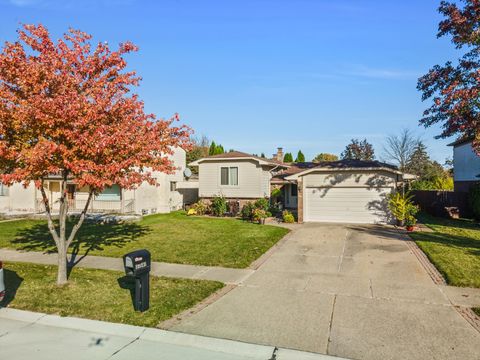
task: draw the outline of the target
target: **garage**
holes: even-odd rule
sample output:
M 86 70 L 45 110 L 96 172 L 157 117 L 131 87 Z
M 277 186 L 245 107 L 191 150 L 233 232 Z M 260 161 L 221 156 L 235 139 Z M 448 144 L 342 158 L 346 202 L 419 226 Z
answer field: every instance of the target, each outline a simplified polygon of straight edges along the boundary
M 316 164 L 307 169 L 300 169 L 295 173 L 286 177 L 285 180 L 296 183 L 298 187 L 298 214 L 299 222 L 323 222 L 377 224 L 391 222 L 391 217 L 388 210 L 388 194 L 393 193 L 403 179 L 403 174 L 394 166 L 376 161 L 342 160 L 336 162 Z M 291 173 L 296 171 L 290 168 Z
M 305 201 L 304 221 L 309 222 L 330 222 L 353 223 L 383 223 L 388 221 L 387 209 L 387 194 L 391 192 L 393 188 L 383 188 L 371 189 L 364 187 L 310 187 L 305 189 L 304 197 Z

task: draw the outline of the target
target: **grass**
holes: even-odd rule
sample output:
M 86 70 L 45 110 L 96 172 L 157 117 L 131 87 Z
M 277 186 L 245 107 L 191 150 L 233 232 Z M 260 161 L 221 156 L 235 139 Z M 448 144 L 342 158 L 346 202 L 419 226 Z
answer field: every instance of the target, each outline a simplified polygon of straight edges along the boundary
M 113 224 L 101 224 L 85 223 L 80 230 L 70 250 L 81 255 L 86 254 L 113 257 L 120 257 L 126 253 L 141 248 L 146 248 L 151 252 L 153 261 L 187 264 L 241 268 L 247 267 L 283 237 L 289 230 L 279 227 L 254 224 L 236 219 L 228 218 L 188 217 L 184 212 L 175 212 L 168 214 L 149 215 L 137 223 Z M 29 251 L 55 251 L 55 247 L 47 228 L 46 221 L 40 220 L 18 220 L 0 223 L 0 247 L 12 248 Z
M 131 291 L 133 284 L 122 272 L 76 268 L 72 271 L 68 284 L 61 287 L 56 286 L 56 266 L 50 266 L 21 263 L 6 263 L 4 268 L 7 293 L 2 305 L 7 305 L 13 308 L 55 314 L 143 326 L 153 327 L 162 321 L 168 319 L 186 309 L 191 307 L 217 290 L 222 288 L 223 284 L 218 282 L 199 280 L 176 279 L 157 277 L 151 277 L 150 309 L 142 313 L 133 311 Z
M 460 220 L 437 218 L 422 213 L 420 220 L 426 225 L 435 231 L 431 233 L 423 232 L 416 232 L 411 234 L 411 236 L 432 262 L 444 276 L 450 285 L 459 286 L 480 288 L 480 226 L 472 221 L 468 220 Z

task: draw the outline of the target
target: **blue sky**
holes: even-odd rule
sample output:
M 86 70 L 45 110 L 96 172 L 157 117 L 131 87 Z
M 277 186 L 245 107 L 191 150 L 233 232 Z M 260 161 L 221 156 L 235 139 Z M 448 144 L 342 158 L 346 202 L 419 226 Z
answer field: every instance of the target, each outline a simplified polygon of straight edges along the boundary
M 140 47 L 140 52 L 128 57 L 129 67 L 144 77 L 138 92 L 145 101 L 147 110 L 165 118 L 176 112 L 200 135 L 204 134 L 226 147 L 254 153 L 271 155 L 279 145 L 294 153 L 301 148 L 308 160 L 320 152 L 340 153 L 351 138 L 366 138 L 373 143 L 380 159 L 385 136 L 410 128 L 427 143 L 432 157 L 441 162 L 452 155 L 447 140 L 434 140 L 440 128 L 425 129 L 417 124 L 426 105 L 422 103 L 416 88 L 417 78 L 435 64 L 456 58 L 457 54 L 447 39 L 436 40 L 437 27 L 440 17 L 437 12 L 439 1 L 427 0 L 237 0 L 222 1 L 168 0 L 152 1 L 116 0 L 0 0 L 0 42 L 14 40 L 19 23 L 44 23 L 57 38 L 70 26 L 93 34 L 96 41 L 106 41 L 115 46 L 121 41 L 130 40 Z

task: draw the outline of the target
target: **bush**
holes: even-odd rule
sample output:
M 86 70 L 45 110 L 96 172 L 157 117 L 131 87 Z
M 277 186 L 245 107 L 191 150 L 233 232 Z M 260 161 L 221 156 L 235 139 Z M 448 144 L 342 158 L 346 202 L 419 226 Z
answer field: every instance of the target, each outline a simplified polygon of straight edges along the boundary
M 255 201 L 254 205 L 256 209 L 261 209 L 265 211 L 268 211 L 270 206 L 269 201 L 267 198 L 262 198 Z
M 193 207 L 191 208 L 187 211 L 187 215 L 190 216 L 197 215 L 197 212 Z
M 241 214 L 241 216 L 243 220 L 252 220 L 253 218 L 253 213 L 255 209 L 255 207 L 253 203 L 249 202 L 242 207 Z
M 211 210 L 213 215 L 216 216 L 224 216 L 227 211 L 227 203 L 224 197 L 222 196 L 217 196 L 212 199 L 211 204 Z
M 258 222 L 260 223 L 269 216 L 269 213 L 266 211 L 260 208 L 257 208 L 253 210 L 253 220 Z
M 273 190 L 272 188 L 271 194 L 271 198 L 274 199 L 281 197 L 282 193 L 282 191 L 278 188 L 274 188 Z
M 201 200 L 194 204 L 193 204 L 192 208 L 195 212 L 196 215 L 205 215 L 205 214 L 208 210 L 208 205 L 204 202 Z
M 469 200 L 470 206 L 476 219 L 480 219 L 480 183 L 477 183 L 470 188 L 469 195 Z
M 284 210 L 282 214 L 283 220 L 286 223 L 294 223 L 295 221 L 295 219 L 293 215 L 290 211 L 286 210 Z
M 388 204 L 389 209 L 397 221 L 401 223 L 405 221 L 409 225 L 414 225 L 416 222 L 415 216 L 419 210 L 418 206 L 415 205 L 412 200 L 413 196 L 409 192 L 403 194 L 399 192 L 394 193 L 389 195 L 389 199 Z

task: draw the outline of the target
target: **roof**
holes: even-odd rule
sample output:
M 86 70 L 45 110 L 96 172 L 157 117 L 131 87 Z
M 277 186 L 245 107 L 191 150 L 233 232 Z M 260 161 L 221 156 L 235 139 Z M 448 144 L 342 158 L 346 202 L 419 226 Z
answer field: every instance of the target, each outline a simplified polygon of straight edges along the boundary
M 339 161 L 312 163 L 301 163 L 293 165 L 293 166 L 285 171 L 274 176 L 275 180 L 294 180 L 298 177 L 314 171 L 321 170 L 347 171 L 356 170 L 379 170 L 388 171 L 399 174 L 401 173 L 396 166 L 378 161 L 372 160 L 373 161 L 355 160 L 339 160 Z
M 473 141 L 475 137 L 473 136 L 462 136 L 453 142 L 447 145 L 450 146 L 457 146 L 462 145 L 466 143 L 472 142 Z
M 189 164 L 191 166 L 198 166 L 202 162 L 206 161 L 219 160 L 243 160 L 252 159 L 258 161 L 261 165 L 280 166 L 284 167 L 288 167 L 289 165 L 279 161 L 272 159 L 267 159 L 263 158 L 250 154 L 238 151 L 232 151 L 227 153 L 214 155 L 209 156 L 195 161 Z

